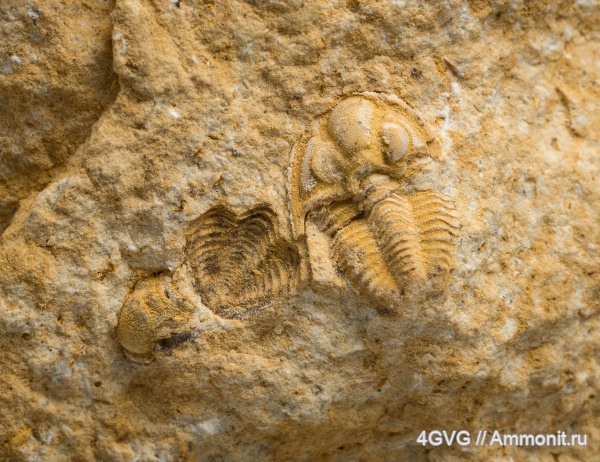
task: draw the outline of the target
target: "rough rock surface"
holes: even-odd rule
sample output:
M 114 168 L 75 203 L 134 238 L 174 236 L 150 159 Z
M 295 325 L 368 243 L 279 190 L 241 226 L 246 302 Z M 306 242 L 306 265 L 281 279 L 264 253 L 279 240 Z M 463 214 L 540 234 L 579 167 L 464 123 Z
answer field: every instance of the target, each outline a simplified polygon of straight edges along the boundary
M 600 453 L 600 8 L 596 0 L 558 1 L 493 0 L 387 1 L 84 0 L 80 2 L 3 0 L 0 6 L 0 360 L 0 457 L 4 460 L 204 460 L 362 460 L 479 460 L 594 461 Z M 276 217 L 277 239 L 293 240 L 287 188 L 290 151 L 343 97 L 363 91 L 396 95 L 421 114 L 440 144 L 440 159 L 424 178 L 453 200 L 461 222 L 454 267 L 444 297 L 410 302 L 396 313 L 376 306 L 347 284 L 331 264 L 327 238 L 315 227 L 308 228 L 312 276 L 262 311 L 237 319 L 218 316 L 193 289 L 187 270 L 190 226 L 213 206 L 222 205 L 241 213 L 266 204 Z M 157 319 L 153 353 L 143 361 L 133 361 L 119 342 L 117 325 L 122 307 L 155 278 L 178 290 L 188 309 L 185 319 L 164 326 Z M 544 434 L 562 431 L 589 435 L 587 447 L 424 446 L 415 442 L 421 430 L 435 429 Z M 155 299 L 152 313 L 175 301 L 166 293 Z

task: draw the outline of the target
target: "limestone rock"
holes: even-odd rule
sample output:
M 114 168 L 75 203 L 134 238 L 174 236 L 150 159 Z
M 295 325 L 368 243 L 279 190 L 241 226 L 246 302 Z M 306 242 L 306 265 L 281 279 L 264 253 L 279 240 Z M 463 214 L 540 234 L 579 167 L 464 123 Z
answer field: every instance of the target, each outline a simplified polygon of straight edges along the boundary
M 3 0 L 0 6 L 0 360 L 0 458 L 4 460 L 207 461 L 365 460 L 372 461 L 596 460 L 600 451 L 600 225 L 600 4 L 593 0 L 551 2 L 452 0 L 435 1 L 109 0 L 72 2 Z M 498 431 L 503 434 L 586 434 L 588 446 L 420 445 L 417 440 L 422 430 Z M 306 180 L 300 208 L 292 200 L 294 153 L 301 153 Z M 389 272 L 390 292 L 379 291 L 377 265 Z M 354 227 L 371 232 L 372 246 L 348 236 Z M 446 242 L 442 247 L 423 247 L 428 238 Z M 314 155 L 303 155 L 314 138 Z

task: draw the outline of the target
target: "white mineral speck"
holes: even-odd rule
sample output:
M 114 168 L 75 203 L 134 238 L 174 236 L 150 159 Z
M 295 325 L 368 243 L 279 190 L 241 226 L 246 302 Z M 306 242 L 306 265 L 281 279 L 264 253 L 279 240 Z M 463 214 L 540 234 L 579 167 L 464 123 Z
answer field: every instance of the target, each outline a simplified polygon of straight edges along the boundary
M 441 126 L 440 133 L 440 138 L 442 141 L 442 152 L 445 156 L 450 151 L 452 146 L 452 142 L 451 137 L 447 134 L 450 123 L 450 106 L 446 104 L 440 115 L 444 120 Z
M 569 28 L 565 28 L 565 29 L 563 32 L 563 40 L 564 38 L 565 42 L 570 42 L 568 41 L 572 40 L 574 34 L 573 33 L 573 29 Z
M 179 118 L 181 117 L 180 113 L 176 110 L 171 108 L 171 109 L 168 110 L 169 115 L 170 115 L 174 118 Z
M 196 430 L 201 434 L 214 435 L 222 431 L 222 424 L 218 418 L 214 418 L 209 420 L 208 420 L 195 424 Z
M 459 97 L 461 93 L 459 84 L 457 82 L 453 82 L 451 86 L 452 91 L 455 96 Z
M 39 437 L 42 442 L 47 445 L 48 445 L 52 442 L 55 432 L 53 429 L 51 429 L 47 431 L 43 431 L 39 432 Z
M 29 17 L 36 20 L 39 19 L 39 15 L 41 12 L 41 10 L 37 9 L 30 9 L 27 14 L 28 14 Z
M 587 124 L 587 120 L 585 116 L 583 115 L 577 115 L 572 121 L 572 127 L 577 130 L 582 128 L 586 126 Z

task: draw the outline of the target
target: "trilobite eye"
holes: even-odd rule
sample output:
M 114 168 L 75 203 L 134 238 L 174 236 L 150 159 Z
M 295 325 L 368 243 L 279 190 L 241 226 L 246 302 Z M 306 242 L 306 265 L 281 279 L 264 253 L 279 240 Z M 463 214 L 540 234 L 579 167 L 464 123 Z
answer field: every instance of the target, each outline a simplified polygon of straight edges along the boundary
M 406 130 L 401 126 L 394 123 L 387 122 L 382 124 L 381 129 L 381 135 L 384 142 L 387 147 L 386 153 L 388 161 L 394 163 L 402 159 L 408 150 L 410 142 L 410 137 Z

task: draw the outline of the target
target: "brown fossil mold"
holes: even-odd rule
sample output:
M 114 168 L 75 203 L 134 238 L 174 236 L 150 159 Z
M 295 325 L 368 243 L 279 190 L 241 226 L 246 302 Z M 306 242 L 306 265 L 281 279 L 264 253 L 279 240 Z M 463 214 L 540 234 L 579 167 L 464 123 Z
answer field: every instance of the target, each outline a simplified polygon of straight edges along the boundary
M 310 219 L 330 238 L 332 259 L 340 272 L 357 292 L 371 297 L 381 304 L 395 308 L 398 300 L 417 294 L 430 294 L 442 291 L 448 274 L 453 268 L 453 258 L 460 225 L 455 208 L 449 197 L 435 190 L 407 191 L 404 186 L 409 180 L 422 172 L 428 164 L 439 158 L 439 146 L 417 113 L 396 97 L 372 93 L 364 93 L 351 96 L 339 102 L 321 122 L 311 139 L 299 143 L 294 147 L 290 164 L 288 188 L 294 235 L 301 240 L 305 237 L 305 222 Z
M 191 223 L 187 236 L 186 254 L 195 289 L 201 296 L 203 302 L 215 313 L 226 318 L 242 318 L 258 312 L 280 297 L 290 293 L 298 285 L 300 277 L 300 255 L 294 246 L 279 237 L 275 213 L 267 206 L 256 207 L 238 215 L 224 206 L 215 206 Z

